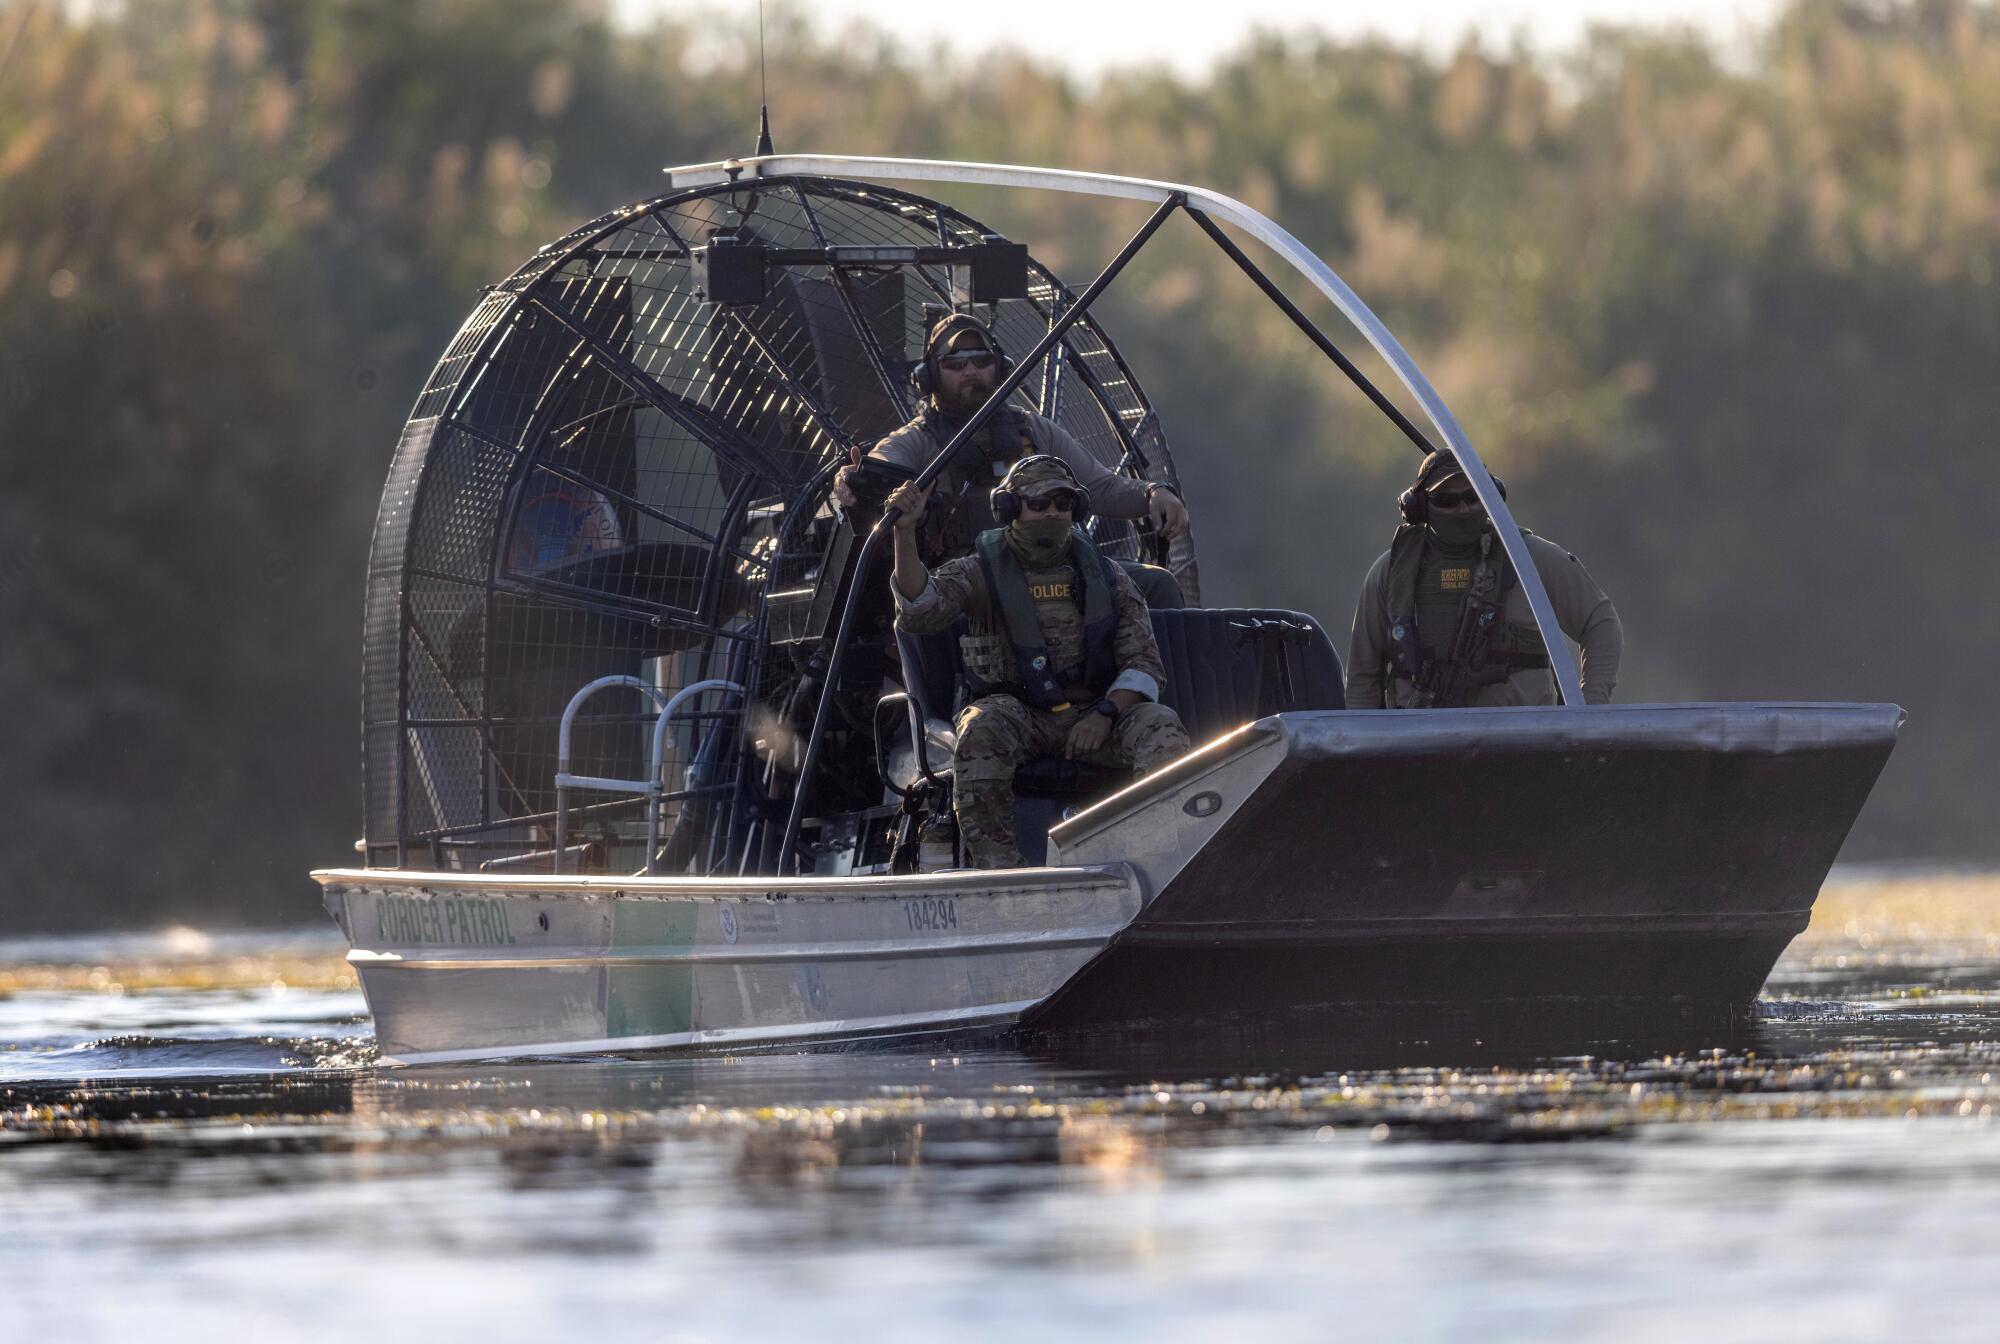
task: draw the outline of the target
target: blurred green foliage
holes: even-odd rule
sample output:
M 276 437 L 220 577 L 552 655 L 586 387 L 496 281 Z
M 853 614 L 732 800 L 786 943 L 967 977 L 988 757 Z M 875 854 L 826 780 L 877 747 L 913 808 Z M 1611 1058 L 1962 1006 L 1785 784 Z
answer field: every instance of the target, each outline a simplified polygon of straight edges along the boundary
M 2000 355 L 2000 10 L 1941 0 L 1913 5 L 1798 3 L 1745 59 L 1726 62 L 1694 37 L 1605 30 L 1560 60 L 1466 48 L 1444 61 L 1381 44 L 1263 35 L 1230 54 L 1201 82 L 1134 68 L 1087 87 L 1009 53 L 961 61 L 904 54 L 877 31 L 819 35 L 792 9 L 769 27 L 778 147 L 1042 163 L 1209 184 L 1273 214 L 1335 265 L 1403 338 L 1510 486 L 1522 519 L 1580 553 L 1621 605 L 1631 642 L 1621 700 L 1709 698 L 1897 699 L 1913 718 L 1849 856 L 2000 856 L 1992 659 L 2000 641 L 1987 549 L 2000 491 L 1988 466 Z M 134 920 L 286 920 L 308 912 L 302 869 L 341 861 L 357 828 L 358 640 L 363 559 L 379 486 L 404 412 L 478 288 L 581 219 L 666 188 L 657 168 L 748 151 L 755 114 L 754 20 L 710 11 L 629 33 L 586 0 L 137 0 L 64 6 L 17 0 L 0 8 L 0 699 L 5 708 L 4 931 Z M 1164 413 L 1195 507 L 1210 601 L 1295 604 L 1344 632 L 1358 578 L 1391 531 L 1393 494 L 1416 464 L 1408 446 L 1185 224 L 1146 254 L 1105 315 Z M 1089 274 L 1140 216 L 1076 198 L 955 196 L 1074 277 Z

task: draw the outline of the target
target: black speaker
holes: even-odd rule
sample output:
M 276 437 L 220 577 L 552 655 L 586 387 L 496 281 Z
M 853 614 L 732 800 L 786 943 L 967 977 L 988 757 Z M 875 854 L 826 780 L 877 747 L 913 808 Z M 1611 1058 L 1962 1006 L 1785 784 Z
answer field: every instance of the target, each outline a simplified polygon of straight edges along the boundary
M 994 304 L 1003 299 L 1026 299 L 1028 291 L 1028 251 L 1025 244 L 1009 242 L 995 235 L 988 235 L 970 249 L 969 288 L 971 301 L 978 304 Z
M 766 296 L 767 286 L 765 248 L 762 244 L 736 234 L 718 234 L 712 236 L 707 246 L 702 249 L 702 289 L 707 301 L 725 305 L 760 304 Z

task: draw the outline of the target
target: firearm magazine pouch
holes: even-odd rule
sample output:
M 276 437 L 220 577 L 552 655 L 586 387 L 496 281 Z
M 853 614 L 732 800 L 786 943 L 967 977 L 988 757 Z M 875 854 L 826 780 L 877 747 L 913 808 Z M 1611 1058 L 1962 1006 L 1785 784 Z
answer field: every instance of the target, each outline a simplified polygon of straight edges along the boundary
M 1011 679 L 1012 669 L 1007 641 L 998 634 L 977 635 L 965 634 L 959 638 L 959 648 L 962 664 L 971 677 L 982 683 L 1005 683 Z

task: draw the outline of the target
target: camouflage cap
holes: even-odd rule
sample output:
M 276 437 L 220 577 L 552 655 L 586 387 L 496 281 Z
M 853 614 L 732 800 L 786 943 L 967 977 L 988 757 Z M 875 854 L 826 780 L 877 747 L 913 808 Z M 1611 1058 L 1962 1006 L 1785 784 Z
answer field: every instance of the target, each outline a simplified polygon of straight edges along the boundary
M 1024 499 L 1036 499 L 1060 490 L 1068 491 L 1084 500 L 1087 495 L 1069 466 L 1063 459 L 1051 454 L 1036 454 L 1024 458 L 1014 464 L 1001 484 L 1001 489 L 1013 492 Z

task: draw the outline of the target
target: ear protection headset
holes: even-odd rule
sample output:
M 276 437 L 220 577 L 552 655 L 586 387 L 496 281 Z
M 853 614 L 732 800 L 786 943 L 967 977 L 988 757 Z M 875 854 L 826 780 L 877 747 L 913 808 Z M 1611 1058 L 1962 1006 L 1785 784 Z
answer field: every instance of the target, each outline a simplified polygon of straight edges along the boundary
M 962 326 L 978 330 L 984 338 L 988 349 L 997 361 L 1000 377 L 1004 379 L 1014 367 L 1013 361 L 1004 351 L 994 333 L 976 319 L 963 313 L 942 319 L 933 329 L 926 343 L 923 357 L 912 370 L 910 377 L 912 386 L 921 398 L 935 395 L 938 384 L 936 347 L 947 331 Z
M 1050 454 L 1036 454 L 1020 459 L 1010 468 L 1005 478 L 989 494 L 991 512 L 997 524 L 1003 527 L 1010 525 L 1021 516 L 1022 498 L 1014 488 L 1017 473 L 1032 463 L 1055 462 L 1071 480 L 1069 488 L 1076 495 L 1076 503 L 1072 511 L 1071 520 L 1073 526 L 1081 526 L 1092 516 L 1088 491 L 1075 481 L 1074 474 L 1061 458 Z
M 1447 452 L 1437 452 L 1426 458 L 1413 485 L 1404 491 L 1398 498 L 1399 511 L 1404 522 L 1414 527 L 1427 523 L 1429 512 L 1427 488 L 1437 478 L 1462 472 L 1455 456 Z M 1488 472 L 1503 501 L 1508 496 L 1504 481 L 1498 475 Z

